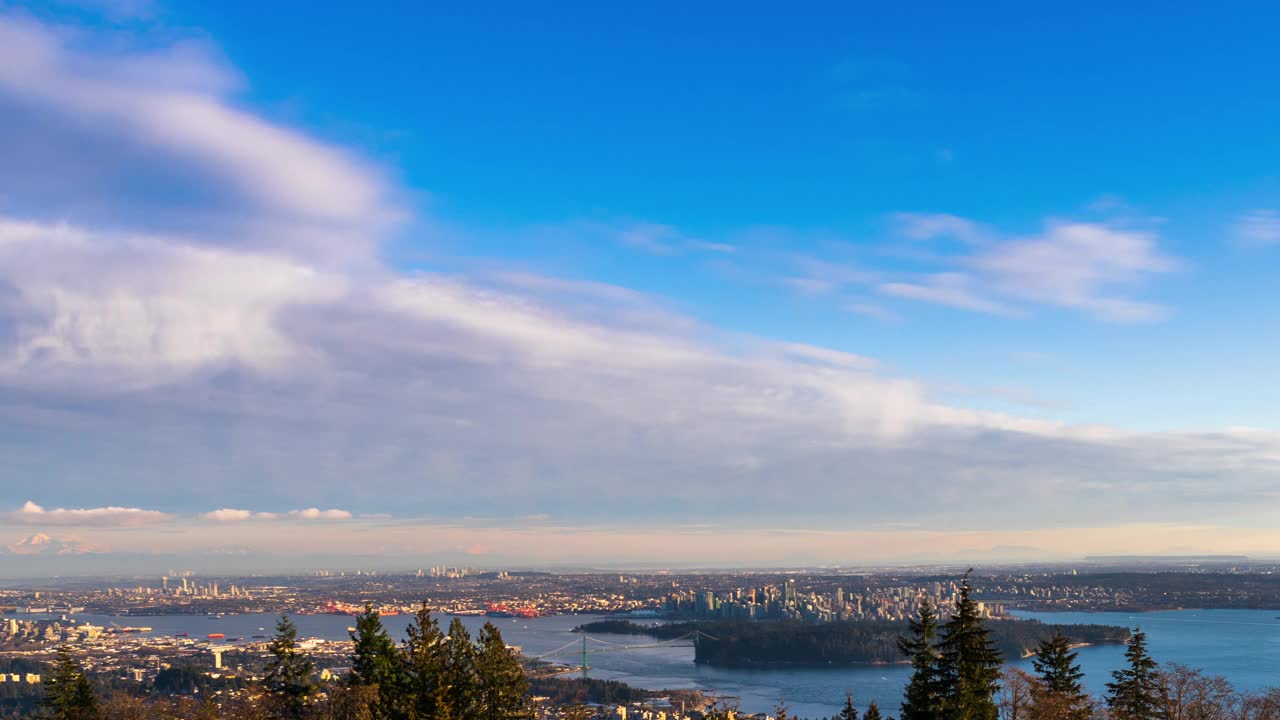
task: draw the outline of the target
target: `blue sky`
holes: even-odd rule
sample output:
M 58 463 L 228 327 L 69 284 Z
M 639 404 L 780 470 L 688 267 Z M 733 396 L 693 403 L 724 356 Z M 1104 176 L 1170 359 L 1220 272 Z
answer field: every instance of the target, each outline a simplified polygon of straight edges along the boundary
M 1267 511 L 1280 491 L 1274 271 L 1280 258 L 1280 100 L 1270 88 L 1280 52 L 1270 35 L 1280 12 L 1261 3 L 1221 7 L 922 3 L 895 7 L 810 4 L 781 11 L 724 4 L 490 5 L 139 2 L 0 5 L 0 150 L 11 159 L 0 172 L 0 405 L 8 420 L 0 442 L 14 457 L 0 500 L 18 554 L 52 548 L 155 552 L 157 533 L 187 526 L 191 550 L 270 547 L 301 522 L 339 523 L 343 543 L 369 554 L 473 553 L 482 559 L 539 562 L 522 541 L 490 542 L 500 530 L 574 547 L 581 526 L 621 546 L 636 527 L 704 533 L 709 502 L 725 549 L 679 560 L 737 562 L 734 528 L 764 522 L 781 533 L 858 528 L 876 536 L 797 542 L 775 560 L 856 561 L 1023 548 L 1022 554 L 1056 558 L 1076 548 L 1050 531 L 1087 527 L 1105 544 L 1168 536 L 1149 548 L 1280 552 Z M 1009 536 L 966 536 L 1007 523 Z
M 717 327 L 871 353 L 897 368 L 944 383 L 1032 385 L 1079 421 L 1104 419 L 1137 428 L 1275 424 L 1273 383 L 1240 383 L 1236 375 L 1266 371 L 1253 351 L 1268 308 L 1249 300 L 1265 290 L 1275 258 L 1232 248 L 1233 223 L 1250 210 L 1280 205 L 1280 147 L 1269 141 L 1280 107 L 1269 81 L 1280 57 L 1267 35 L 1271 11 L 1170 9 L 1064 6 L 1056 11 L 1014 3 L 977 9 L 937 3 L 894 8 L 815 4 L 784 14 L 716 4 L 650 6 L 629 11 L 586 2 L 549 15 L 529 8 L 485 6 L 446 9 L 411 4 L 301 12 L 297 5 L 166 7 L 155 11 L 169 23 L 207 31 L 253 84 L 248 94 L 269 115 L 363 149 L 395 169 L 434 221 L 459 230 L 460 238 L 406 231 L 390 257 L 410 267 L 425 253 L 506 260 L 557 275 L 609 282 L 656 294 Z M 881 299 L 859 288 L 816 298 L 795 297 L 757 275 L 776 271 L 777 255 L 797 255 L 897 269 L 910 265 L 877 252 L 894 240 L 891 217 L 898 212 L 947 213 L 975 219 L 1010 235 L 1036 233 L 1047 219 L 1144 218 L 1181 269 L 1135 283 L 1136 294 L 1168 307 L 1168 322 L 1120 327 L 1045 308 L 1014 322 Z M 608 237 L 526 239 L 529 229 L 590 221 L 606 224 L 655 223 L 707 242 L 732 245 L 750 259 L 695 252 L 647 256 Z M 847 312 L 841 301 L 882 308 L 903 318 L 897 325 Z M 1030 352 L 1054 356 L 1043 368 L 1009 362 Z M 1193 376 L 1196 389 L 1174 395 L 1163 389 Z

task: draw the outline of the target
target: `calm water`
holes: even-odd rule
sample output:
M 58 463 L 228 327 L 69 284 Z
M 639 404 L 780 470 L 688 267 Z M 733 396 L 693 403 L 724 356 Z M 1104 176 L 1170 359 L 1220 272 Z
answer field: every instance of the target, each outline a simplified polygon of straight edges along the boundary
M 694 665 L 691 645 L 605 651 L 606 645 L 593 644 L 590 660 L 592 677 L 620 680 L 644 688 L 699 689 L 737 698 L 745 711 L 768 711 L 783 697 L 794 712 L 808 718 L 835 714 L 847 688 L 861 705 L 873 699 L 895 715 L 909 670 L 904 666 L 845 666 L 828 669 L 720 669 Z M 1237 688 L 1251 690 L 1280 684 L 1280 611 L 1220 610 L 1192 610 L 1146 613 L 1020 613 L 1046 622 L 1139 625 L 1148 633 L 1151 652 L 1158 661 L 1183 663 L 1230 679 Z M 270 634 L 275 617 L 267 615 L 228 616 L 218 621 L 199 616 L 121 617 L 78 615 L 75 622 L 152 626 L 156 634 L 190 633 L 193 638 L 220 631 L 230 637 Z M 521 646 L 527 655 L 540 655 L 582 639 L 570 630 L 590 618 L 560 616 L 524 620 L 494 619 L 508 643 Z M 1123 646 L 1082 647 L 1079 657 L 1089 689 L 1100 696 L 1111 672 L 1123 664 Z M 295 616 L 302 636 L 345 640 L 352 617 L 323 616 Z M 649 644 L 647 638 L 601 635 L 592 636 L 622 645 Z M 384 618 L 391 632 L 402 635 L 409 616 Z M 554 658 L 569 665 L 580 661 L 580 646 Z M 464 616 L 463 621 L 474 633 L 488 619 Z M 1030 671 L 1029 660 L 1015 664 Z

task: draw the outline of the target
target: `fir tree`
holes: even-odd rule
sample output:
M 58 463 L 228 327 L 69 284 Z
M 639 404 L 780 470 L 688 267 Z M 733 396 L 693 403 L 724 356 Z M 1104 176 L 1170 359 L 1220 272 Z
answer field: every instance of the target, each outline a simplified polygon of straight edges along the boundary
M 445 674 L 447 689 L 446 697 L 454 718 L 473 719 L 477 712 L 476 651 L 469 634 L 459 618 L 455 617 L 449 627 L 445 657 Z
M 775 707 L 775 716 L 776 720 L 791 720 L 788 708 L 784 701 L 780 701 Z
M 939 685 L 939 657 L 934 645 L 937 632 L 937 619 L 928 597 L 924 596 L 921 601 L 918 617 L 909 621 L 910 637 L 899 637 L 898 643 L 899 650 L 909 659 L 913 669 L 913 674 L 905 690 L 901 711 L 902 720 L 934 720 L 939 716 L 941 707 L 941 689 Z
M 376 720 L 400 720 L 408 715 L 409 697 L 404 659 L 395 643 L 382 624 L 379 613 L 370 604 L 366 604 L 364 612 L 356 616 L 355 630 L 351 634 L 354 645 L 349 681 L 351 685 L 376 687 L 378 699 L 373 710 Z
M 455 720 L 449 705 L 448 691 L 449 687 L 446 675 L 447 639 L 424 601 L 408 628 L 405 649 L 409 685 L 413 701 L 414 717 L 419 720 Z
M 98 720 L 102 717 L 96 695 L 91 683 L 80 666 L 71 655 L 67 647 L 63 646 L 57 650 L 52 675 L 44 682 L 45 696 L 44 703 L 50 714 L 51 720 Z
M 486 623 L 479 634 L 479 651 L 476 657 L 478 716 L 481 720 L 527 720 L 533 717 L 528 698 L 528 682 L 516 655 L 507 647 L 497 627 L 490 623 Z
M 863 720 L 883 720 L 881 713 L 876 702 L 872 700 L 863 716 Z
M 315 664 L 300 650 L 297 640 L 297 628 L 287 615 L 281 615 L 277 622 L 275 635 L 269 644 L 268 650 L 272 657 L 266 668 L 263 685 L 270 694 L 275 716 L 287 720 L 297 720 L 305 716 L 308 701 L 316 689 L 311 678 Z
M 942 706 L 941 717 L 951 720 L 996 720 L 999 711 L 993 697 L 998 689 L 1002 662 L 1001 654 L 992 641 L 979 613 L 969 581 L 970 570 L 963 577 L 955 614 L 942 627 L 942 637 L 939 643 L 939 683 Z
M 1032 661 L 1034 667 L 1039 676 L 1044 690 L 1073 708 L 1071 715 L 1078 720 L 1083 720 L 1090 715 L 1090 702 L 1081 682 L 1084 675 L 1076 661 L 1078 653 L 1071 649 L 1069 640 L 1058 631 L 1051 638 L 1039 644 L 1036 654 Z
M 836 716 L 836 720 L 858 720 L 858 712 L 854 706 L 852 693 L 846 691 L 846 701 L 840 713 Z
M 1147 652 L 1145 633 L 1136 627 L 1125 654 L 1128 666 L 1113 672 L 1114 682 L 1107 683 L 1108 693 L 1106 701 L 1113 716 L 1119 720 L 1159 720 L 1162 716 L 1162 693 L 1157 665 Z

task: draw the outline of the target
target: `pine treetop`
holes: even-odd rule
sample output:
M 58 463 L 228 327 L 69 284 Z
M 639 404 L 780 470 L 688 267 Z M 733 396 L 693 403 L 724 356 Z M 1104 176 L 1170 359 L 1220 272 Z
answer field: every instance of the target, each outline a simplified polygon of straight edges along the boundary
M 943 626 L 939 644 L 939 680 L 942 690 L 943 715 L 954 720 L 995 720 L 998 712 L 993 698 L 998 689 L 1003 657 L 992 640 L 980 614 L 969 581 L 971 570 L 963 576 L 955 613 Z
M 1083 694 L 1082 679 L 1084 675 L 1076 661 L 1078 653 L 1071 649 L 1070 640 L 1059 631 L 1055 631 L 1054 635 L 1049 639 L 1040 643 L 1032 660 L 1032 664 L 1047 689 L 1052 692 L 1062 693 L 1075 696 Z
M 836 720 L 858 720 L 858 713 L 854 706 L 852 693 L 846 691 L 845 698 L 845 702 L 844 706 L 836 717 Z

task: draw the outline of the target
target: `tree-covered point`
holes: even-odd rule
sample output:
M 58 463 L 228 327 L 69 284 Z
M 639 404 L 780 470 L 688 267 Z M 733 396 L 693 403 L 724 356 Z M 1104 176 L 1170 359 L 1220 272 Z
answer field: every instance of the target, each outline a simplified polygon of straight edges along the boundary
M 530 677 L 529 682 L 530 693 L 535 696 L 547 698 L 552 706 L 591 704 L 616 706 L 665 698 L 677 703 L 683 700 L 691 707 L 700 706 L 704 700 L 703 694 L 695 690 L 664 690 L 658 691 L 638 688 L 619 681 L 577 677 Z
M 695 654 L 696 662 L 721 666 L 766 665 L 817 665 L 863 663 L 896 663 L 904 660 L 898 645 L 898 638 L 909 633 L 910 627 L 906 622 L 864 621 L 821 624 L 817 625 L 788 621 L 730 621 L 698 624 L 705 635 L 699 640 Z M 992 642 L 1006 658 L 1028 657 L 1041 643 L 1050 640 L 1057 632 L 1074 644 L 1122 644 L 1129 638 L 1129 630 L 1123 627 L 1087 624 L 1057 625 L 1028 620 L 997 620 L 985 622 Z
M 671 639 L 684 636 L 698 628 L 701 624 L 694 622 L 662 623 L 658 624 L 644 624 L 624 619 L 607 619 L 584 623 L 572 629 L 574 633 L 588 633 L 650 636 L 660 639 Z

